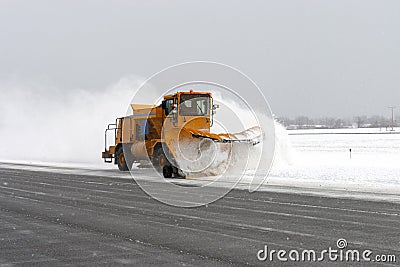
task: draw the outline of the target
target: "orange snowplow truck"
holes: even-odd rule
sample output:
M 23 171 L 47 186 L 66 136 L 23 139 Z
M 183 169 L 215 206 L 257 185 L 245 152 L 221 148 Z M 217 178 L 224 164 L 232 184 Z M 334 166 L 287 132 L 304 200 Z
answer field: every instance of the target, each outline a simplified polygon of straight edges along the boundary
M 187 92 L 178 92 L 174 94 L 165 95 L 163 100 L 160 105 L 131 104 L 132 111 L 132 115 L 124 117 L 117 118 L 115 123 L 109 124 L 105 131 L 105 150 L 102 154 L 102 158 L 109 163 L 113 163 L 118 165 L 119 170 L 126 171 L 131 168 L 133 163 L 145 160 L 150 160 L 153 165 L 164 177 L 169 178 L 173 176 L 178 177 L 185 177 L 185 174 L 179 169 L 179 165 L 177 161 L 179 146 L 180 142 L 185 140 L 189 142 L 195 138 L 205 138 L 210 139 L 215 142 L 254 142 L 254 140 L 240 140 L 233 134 L 214 134 L 209 132 L 213 122 L 213 116 L 216 110 L 219 106 L 213 104 L 212 94 L 208 92 L 195 92 L 191 90 Z M 108 131 L 114 131 L 115 143 L 107 148 L 107 135 Z

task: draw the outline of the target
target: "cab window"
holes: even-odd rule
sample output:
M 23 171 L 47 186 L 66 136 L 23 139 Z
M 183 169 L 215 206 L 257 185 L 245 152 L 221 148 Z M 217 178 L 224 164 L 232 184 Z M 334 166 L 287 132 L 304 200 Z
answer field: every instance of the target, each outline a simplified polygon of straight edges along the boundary
M 173 101 L 175 100 L 171 99 L 169 99 L 165 101 L 166 108 L 165 109 L 165 115 L 168 116 L 173 109 L 172 104 L 174 103 Z
M 180 115 L 187 116 L 204 116 L 209 115 L 210 107 L 210 97 L 207 95 L 198 95 L 194 94 L 186 95 L 184 94 L 180 96 Z

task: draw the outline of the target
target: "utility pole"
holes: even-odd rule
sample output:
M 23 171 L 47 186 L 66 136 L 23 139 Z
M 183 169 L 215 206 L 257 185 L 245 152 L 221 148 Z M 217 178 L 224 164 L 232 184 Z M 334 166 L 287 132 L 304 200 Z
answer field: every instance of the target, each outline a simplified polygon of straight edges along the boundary
M 393 106 L 391 106 L 387 108 L 391 109 L 391 117 L 392 115 L 391 122 L 391 131 L 394 131 L 393 126 L 394 128 L 394 109 L 397 107 Z

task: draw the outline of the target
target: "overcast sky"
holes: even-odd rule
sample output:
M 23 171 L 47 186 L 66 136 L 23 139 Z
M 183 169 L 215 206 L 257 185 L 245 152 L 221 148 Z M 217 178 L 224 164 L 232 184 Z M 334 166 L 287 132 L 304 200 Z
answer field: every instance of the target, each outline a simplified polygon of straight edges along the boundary
M 147 77 L 170 65 L 193 60 L 206 60 L 224 63 L 240 69 L 254 80 L 262 89 L 277 116 L 322 116 L 389 115 L 389 105 L 400 105 L 400 1 L 395 0 L 357 1 L 346 0 L 316 1 L 147 1 L 53 1 L 32 1 L 0 0 L 0 83 L 12 80 L 51 84 L 63 90 L 73 91 L 79 88 L 89 91 L 103 89 L 125 76 Z M 7 95 L 7 87 L 0 88 L 2 96 Z

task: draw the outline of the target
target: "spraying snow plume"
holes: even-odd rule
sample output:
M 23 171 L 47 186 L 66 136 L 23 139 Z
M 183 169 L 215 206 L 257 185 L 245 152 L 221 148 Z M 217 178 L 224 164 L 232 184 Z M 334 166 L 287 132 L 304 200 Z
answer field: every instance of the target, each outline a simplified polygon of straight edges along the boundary
M 295 152 L 294 148 L 293 148 L 288 136 L 287 131 L 283 125 L 276 121 L 275 122 L 275 155 L 273 167 L 274 166 L 290 165 L 294 164 L 295 156 Z
M 134 77 L 126 77 L 109 87 L 99 90 L 62 90 L 48 86 L 18 82 L 0 82 L 0 90 L 2 94 L 0 101 L 0 131 L 1 141 L 0 160 L 18 160 L 60 162 L 80 162 L 101 163 L 101 152 L 104 146 L 104 130 L 108 123 L 114 122 L 116 117 L 124 115 L 130 99 L 135 89 L 140 85 L 141 79 Z
M 247 169 L 252 170 L 258 170 L 263 173 L 267 172 L 270 166 L 264 163 L 270 162 L 271 155 L 274 155 L 273 166 L 289 165 L 293 164 L 295 154 L 289 139 L 285 127 L 268 115 L 255 109 L 251 109 L 230 99 L 224 98 L 220 95 L 214 93 L 217 97 L 221 97 L 223 103 L 219 102 L 222 108 L 217 112 L 218 122 L 212 130 L 218 132 L 224 131 L 227 132 L 240 129 L 239 127 L 247 129 L 242 136 L 238 135 L 238 139 L 251 139 L 257 136 L 262 136 L 262 141 L 259 145 L 249 146 L 247 155 L 238 149 L 232 149 L 239 152 L 232 156 L 239 161 L 247 161 L 248 165 Z M 262 135 L 259 133 L 261 129 Z

